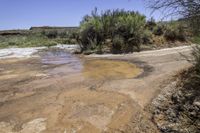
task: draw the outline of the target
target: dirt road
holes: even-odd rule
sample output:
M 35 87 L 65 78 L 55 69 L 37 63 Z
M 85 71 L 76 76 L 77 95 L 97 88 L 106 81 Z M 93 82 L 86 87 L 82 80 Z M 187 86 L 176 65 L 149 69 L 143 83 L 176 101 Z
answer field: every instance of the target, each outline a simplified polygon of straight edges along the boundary
M 69 56 L 70 62 L 66 62 L 62 64 L 59 63 L 59 59 L 49 56 L 52 58 L 43 58 L 39 57 L 0 59 L 0 133 L 57 133 L 96 132 L 140 132 L 159 132 L 151 120 L 150 116 L 145 109 L 153 98 L 157 96 L 163 85 L 168 79 L 182 69 L 190 66 L 191 64 L 187 62 L 185 56 L 189 56 L 191 49 L 188 45 L 183 47 L 174 48 L 155 51 L 148 51 L 125 55 L 92 55 L 84 57 L 74 57 L 70 55 L 61 56 L 63 61 L 65 56 Z M 57 63 L 47 63 L 52 61 Z

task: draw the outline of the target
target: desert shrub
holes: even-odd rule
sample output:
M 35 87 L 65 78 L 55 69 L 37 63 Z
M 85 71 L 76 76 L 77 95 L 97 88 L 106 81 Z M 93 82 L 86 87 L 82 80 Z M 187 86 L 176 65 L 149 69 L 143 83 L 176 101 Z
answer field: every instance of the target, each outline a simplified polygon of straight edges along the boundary
M 45 37 L 46 36 L 49 38 L 56 38 L 58 36 L 58 32 L 55 30 L 48 30 L 50 31 L 45 31 L 44 35 L 45 33 Z
M 68 38 L 57 38 L 55 39 L 54 40 L 54 41 L 60 44 L 70 44 L 70 39 Z
M 102 28 L 102 24 L 100 20 L 100 16 L 99 18 L 96 14 L 93 13 L 93 18 L 92 18 L 88 21 L 82 23 L 81 28 L 80 38 L 81 40 L 83 50 L 89 50 L 89 49 L 93 50 L 97 48 L 97 47 L 101 47 L 101 46 L 104 41 Z
M 122 36 L 116 35 L 113 39 L 112 45 L 111 49 L 112 53 L 117 54 L 117 53 L 121 53 L 123 51 L 124 39 Z
M 16 46 L 16 42 L 8 42 L 8 45 L 11 46 Z
M 198 71 L 199 76 L 198 74 L 200 80 L 200 46 L 198 45 L 194 47 L 192 54 L 194 58 L 194 62 L 193 62 L 195 67 Z
M 35 34 L 22 35 L 18 35 L 6 36 L 0 37 L 3 39 L 1 40 L 0 41 L 0 46 L 1 48 L 4 47 L 32 47 L 45 46 L 56 45 L 57 43 L 55 39 L 50 39 L 47 37 L 41 34 L 37 34 L 33 33 Z
M 147 30 L 145 30 L 143 34 L 142 40 L 143 38 L 143 44 L 151 44 L 152 42 L 152 38 L 153 36 L 151 31 Z
M 67 44 L 77 44 L 77 40 L 75 39 L 69 39 L 69 43 Z
M 46 32 L 47 31 L 43 30 L 39 33 L 43 36 L 46 36 Z M 30 30 L 32 28 L 31 26 Z
M 80 36 L 78 31 L 71 31 L 73 32 L 69 32 L 67 37 L 64 39 L 68 39 L 68 43 L 64 43 L 67 44 L 77 44 L 78 42 L 78 40 Z
M 58 36 L 62 38 L 67 38 L 69 36 L 68 33 L 69 32 L 63 31 L 59 33 Z
M 153 31 L 154 27 L 158 24 L 154 21 L 156 20 L 152 18 L 149 20 L 148 20 L 145 26 L 145 28 L 151 31 Z
M 163 35 L 165 29 L 163 25 L 159 25 L 155 26 L 153 30 L 153 34 L 159 36 Z
M 93 26 L 88 26 L 84 28 L 83 31 L 82 30 L 80 34 L 81 38 L 80 38 L 82 46 L 80 47 L 84 50 L 92 49 L 96 49 L 95 48 L 97 44 L 96 45 L 95 31 Z
M 74 31 L 69 33 L 69 38 L 74 39 L 78 38 L 76 37 L 79 36 L 79 32 L 78 31 Z
M 199 14 L 195 14 L 198 16 L 192 16 L 189 20 L 189 25 L 192 30 L 192 31 L 195 36 L 200 34 L 200 18 Z
M 198 36 L 194 36 L 192 39 L 192 42 L 198 44 L 200 44 L 200 35 L 196 35 Z
M 10 45 L 6 42 L 1 42 L 0 44 L 0 48 L 10 47 L 8 46 Z
M 58 44 L 56 43 L 58 42 L 53 41 L 49 41 L 49 42 L 44 43 L 44 46 L 50 47 Z
M 170 41 L 177 41 L 175 40 L 181 41 L 185 41 L 186 39 L 186 37 L 184 29 L 181 25 L 179 25 L 175 27 L 171 27 L 169 26 L 167 27 L 165 32 L 164 35 L 165 38 Z
M 171 28 L 167 28 L 165 32 L 164 37 L 168 40 L 175 41 L 176 39 L 176 31 L 175 30 Z
M 186 39 L 186 33 L 183 26 L 182 25 L 178 25 L 177 30 L 177 39 L 180 41 L 185 41 Z
M 133 52 L 135 49 L 138 50 L 140 49 L 140 45 L 142 42 L 143 33 L 146 20 L 145 21 L 145 16 L 142 15 L 137 12 L 120 10 L 112 10 L 114 11 L 108 10 L 104 12 L 103 12 L 99 15 L 95 9 L 93 12 L 92 10 L 91 16 L 86 15 L 88 16 L 81 22 L 80 31 L 80 37 L 81 47 L 83 51 L 85 50 L 89 50 L 89 49 L 93 50 L 97 48 L 101 51 L 102 47 L 106 45 L 106 40 L 110 39 L 113 44 L 111 46 L 111 52 L 120 50 L 125 53 L 129 52 Z M 124 40 L 123 44 L 122 45 L 120 49 L 118 45 L 121 41 L 119 40 Z M 117 47 L 116 49 L 113 47 Z
M 140 44 L 142 43 L 142 39 L 144 30 L 145 22 L 145 17 L 136 12 L 128 12 L 128 14 L 123 16 L 119 17 L 119 20 L 117 22 L 116 33 L 120 35 L 124 38 L 125 42 L 123 50 L 124 53 L 131 52 L 133 52 L 135 50 L 139 51 L 140 49 Z

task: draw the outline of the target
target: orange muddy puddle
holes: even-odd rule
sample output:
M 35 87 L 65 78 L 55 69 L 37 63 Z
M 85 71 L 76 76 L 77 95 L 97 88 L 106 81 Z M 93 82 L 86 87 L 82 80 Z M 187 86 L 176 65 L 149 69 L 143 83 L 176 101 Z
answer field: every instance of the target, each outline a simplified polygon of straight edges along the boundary
M 142 70 L 135 65 L 131 63 L 123 61 L 111 60 L 87 60 L 89 61 L 85 61 L 83 67 L 84 65 L 82 72 L 84 76 L 84 77 L 94 79 L 122 79 L 133 78 L 139 75 L 142 71 Z

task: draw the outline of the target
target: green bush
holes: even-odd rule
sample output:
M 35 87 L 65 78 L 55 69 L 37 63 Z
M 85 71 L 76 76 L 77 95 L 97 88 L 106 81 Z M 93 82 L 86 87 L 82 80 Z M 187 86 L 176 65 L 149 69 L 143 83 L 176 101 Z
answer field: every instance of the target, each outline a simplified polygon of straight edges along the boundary
M 190 95 L 194 98 L 195 97 L 193 96 L 199 97 L 199 93 L 197 92 L 199 92 L 200 84 L 200 46 L 198 45 L 194 47 L 193 50 L 192 54 L 194 58 L 193 62 L 193 66 L 190 70 L 189 68 L 190 72 L 189 70 L 189 75 L 187 75 L 187 77 L 185 81 L 187 81 L 187 89 L 189 90 L 193 90 L 195 91 L 194 95 L 195 96 Z
M 91 50 L 95 48 L 97 44 L 96 43 L 95 38 L 96 40 L 95 35 L 95 31 L 93 27 L 94 26 L 88 26 L 82 30 L 80 34 L 81 38 L 80 36 L 81 43 L 81 47 L 83 51 L 86 50 L 92 49 Z
M 192 39 L 192 42 L 198 44 L 200 44 L 200 35 L 196 35 L 198 36 L 194 36 Z
M 165 32 L 164 37 L 168 40 L 175 41 L 176 39 L 176 31 L 175 30 L 171 28 L 167 28 Z
M 1 40 L 0 41 L 0 46 L 1 48 L 8 47 L 31 47 L 46 46 L 55 45 L 57 44 L 57 40 L 55 39 L 50 39 L 45 36 L 41 34 L 31 34 L 27 35 L 18 35 L 4 36 L 0 36 Z
M 152 42 L 152 38 L 153 36 L 151 31 L 147 30 L 145 30 L 143 34 L 143 39 L 142 37 L 143 41 L 143 44 L 151 44 Z
M 162 25 L 158 25 L 156 26 L 155 26 L 153 30 L 153 34 L 159 36 L 163 35 L 164 31 L 164 26 Z
M 136 48 L 136 50 L 140 50 L 140 44 L 141 44 L 143 40 L 142 40 L 144 28 L 146 22 L 145 17 L 137 12 L 120 10 L 112 10 L 114 11 L 108 10 L 104 12 L 103 12 L 99 15 L 96 10 L 92 11 L 91 16 L 89 16 L 81 22 L 80 31 L 80 37 L 81 47 L 83 51 L 86 50 L 93 50 L 97 48 L 101 50 L 104 45 L 106 45 L 106 40 L 108 39 L 112 40 L 111 51 L 122 50 L 120 51 L 126 53 L 129 52 L 133 52 Z M 121 43 L 121 40 L 124 40 L 122 45 L 120 49 L 118 43 Z M 113 47 L 117 47 L 116 49 Z
M 69 39 L 69 43 L 67 44 L 77 44 L 77 40 L 75 39 Z
M 170 26 L 167 27 L 165 32 L 164 35 L 165 38 L 170 41 L 177 41 L 175 40 L 180 41 L 185 41 L 186 39 L 186 37 L 184 29 L 181 25 L 179 25 L 175 27 L 168 27 Z
M 181 25 L 180 24 L 177 28 L 177 39 L 180 41 L 185 41 L 186 39 L 186 33 L 183 26 Z
M 17 45 L 16 42 L 8 42 L 8 45 L 11 46 L 16 46 Z
M 100 18 L 95 18 L 91 19 L 91 20 L 87 22 L 82 24 L 81 27 L 80 37 L 82 46 L 83 51 L 84 50 L 93 50 L 100 46 L 100 48 L 102 44 L 104 40 L 103 40 L 104 38 L 102 36 L 102 24 L 99 19 Z
M 60 44 L 69 44 L 69 41 L 71 41 L 67 38 L 58 38 L 54 39 L 54 41 Z
M 44 43 L 44 46 L 50 47 L 58 44 L 56 43 L 58 42 L 53 41 L 49 41 L 49 42 Z
M 118 35 L 116 35 L 113 39 L 112 45 L 111 49 L 112 53 L 116 54 L 121 53 L 122 53 L 123 49 L 124 42 L 125 42 L 123 37 Z
M 155 19 L 152 18 L 148 21 L 147 22 L 145 26 L 145 28 L 151 31 L 153 31 L 154 27 L 156 27 L 157 23 L 156 24 Z
M 45 31 L 44 34 L 46 36 L 49 38 L 56 38 L 58 36 L 58 32 L 55 30 L 48 30 L 50 31 Z
M 63 31 L 59 33 L 58 32 L 58 36 L 62 38 L 67 38 L 69 36 L 68 33 L 69 32 Z
M 199 74 L 199 79 L 200 77 L 200 46 L 198 45 L 194 47 L 192 55 L 193 55 L 194 59 L 194 65 L 197 70 Z

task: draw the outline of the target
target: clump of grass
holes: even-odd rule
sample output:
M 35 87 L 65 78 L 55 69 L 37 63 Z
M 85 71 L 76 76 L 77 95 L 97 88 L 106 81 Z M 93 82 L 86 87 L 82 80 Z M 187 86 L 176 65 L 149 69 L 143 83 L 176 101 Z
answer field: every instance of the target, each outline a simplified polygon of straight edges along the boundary
M 192 39 L 192 42 L 196 44 L 200 44 L 200 35 L 196 36 L 195 35 Z

